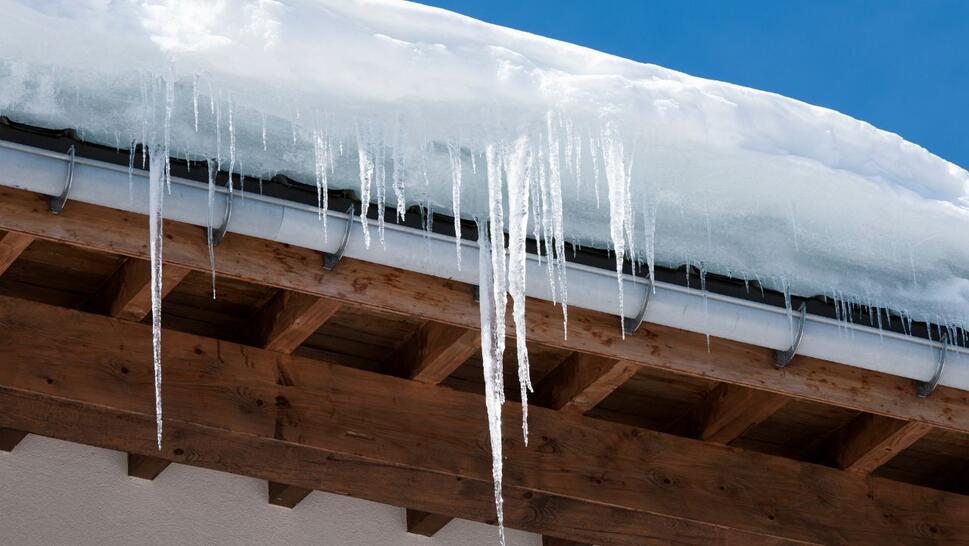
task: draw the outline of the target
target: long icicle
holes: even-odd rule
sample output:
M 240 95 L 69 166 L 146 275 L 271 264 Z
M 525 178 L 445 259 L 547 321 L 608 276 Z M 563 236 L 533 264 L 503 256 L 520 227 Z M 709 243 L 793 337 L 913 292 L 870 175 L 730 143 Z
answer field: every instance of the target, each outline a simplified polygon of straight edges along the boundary
M 161 386 L 162 382 L 161 357 L 161 309 L 163 232 L 162 215 L 164 195 L 164 171 L 167 158 L 164 148 L 156 145 L 151 147 L 149 158 L 149 228 L 152 329 L 154 381 L 157 445 L 160 452 L 163 432 Z
M 494 283 L 495 279 L 492 269 L 492 250 L 485 223 L 479 223 L 478 227 L 479 239 L 479 270 L 481 346 L 485 385 L 486 403 L 492 459 L 492 469 L 494 485 L 496 511 L 499 534 L 499 545 L 505 546 L 502 485 L 502 428 L 501 407 L 504 399 L 502 373 L 502 344 L 498 342 L 496 317 L 493 298 L 487 296 L 494 293 L 495 289 Z

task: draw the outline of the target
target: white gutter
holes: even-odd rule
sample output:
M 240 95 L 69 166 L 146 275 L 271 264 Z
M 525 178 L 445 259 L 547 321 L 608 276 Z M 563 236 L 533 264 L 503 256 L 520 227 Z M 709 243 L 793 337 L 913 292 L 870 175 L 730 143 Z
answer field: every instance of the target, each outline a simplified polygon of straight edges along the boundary
M 711 293 L 707 293 L 657 281 L 646 312 L 645 321 L 774 349 L 787 349 L 791 343 L 790 318 L 784 309 Z M 928 380 L 937 368 L 940 343 L 857 325 L 846 325 L 830 318 L 808 315 L 797 354 L 918 380 Z M 458 269 L 453 238 L 388 223 L 385 228 L 384 245 L 380 243 L 376 222 L 369 222 L 372 243 L 369 249 L 364 246 L 363 226 L 355 217 L 345 256 L 477 285 L 477 245 L 465 242 L 463 253 L 464 269 Z M 328 242 L 324 242 L 316 207 L 253 194 L 246 194 L 244 199 L 236 195 L 228 231 L 321 251 L 335 252 L 347 221 L 344 214 L 329 212 Z M 128 168 L 109 163 L 77 157 L 69 203 L 73 200 L 147 215 L 147 172 L 135 169 L 130 199 Z M 0 140 L 0 184 L 53 196 L 62 192 L 65 183 L 68 155 Z M 568 264 L 569 305 L 609 313 L 617 313 L 618 297 L 616 273 L 579 264 Z M 197 181 L 175 178 L 165 200 L 165 218 L 202 226 L 208 224 L 207 185 Z M 969 391 L 969 351 L 949 345 L 941 384 Z M 551 300 L 545 268 L 529 255 L 527 295 Z M 628 276 L 624 279 L 625 315 L 635 315 L 646 292 L 643 280 Z M 225 206 L 224 189 L 220 188 L 214 218 L 221 220 Z

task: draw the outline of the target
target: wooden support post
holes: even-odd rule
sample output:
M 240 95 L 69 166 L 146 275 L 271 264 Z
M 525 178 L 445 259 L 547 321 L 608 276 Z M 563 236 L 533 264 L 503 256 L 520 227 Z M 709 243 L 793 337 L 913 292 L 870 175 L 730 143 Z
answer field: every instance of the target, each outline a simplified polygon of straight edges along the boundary
M 434 514 L 417 510 L 406 509 L 406 524 L 408 533 L 429 537 L 433 536 L 438 532 L 454 518 L 447 516 Z
M 151 278 L 150 263 L 145 260 L 130 258 L 126 260 L 98 292 L 94 294 L 85 306 L 87 310 L 127 320 L 139 322 L 151 313 Z M 162 276 L 162 298 L 166 297 L 190 272 L 189 269 L 171 265 L 164 265 Z
M 6 232 L 0 239 L 0 276 L 7 271 L 7 270 L 30 244 L 34 239 L 34 237 L 16 232 Z
M 0 451 L 11 452 L 23 439 L 27 434 L 26 432 L 5 428 L 0 428 Z
M 836 433 L 834 444 L 830 449 L 835 463 L 838 467 L 849 471 L 868 474 L 872 472 L 931 431 L 934 427 L 919 422 L 904 421 L 868 414 L 861 414 Z
M 171 461 L 150 456 L 128 453 L 127 456 L 127 470 L 128 476 L 148 480 L 154 480 L 163 470 L 169 466 Z
M 771 416 L 785 406 L 791 400 L 783 396 L 730 384 L 721 383 L 705 396 L 703 400 L 686 415 L 680 418 L 669 427 L 669 431 L 682 435 L 722 444 L 729 444 L 744 434 L 747 430 Z
M 404 347 L 404 363 L 406 367 L 405 376 L 423 383 L 436 384 L 442 381 L 480 349 L 480 333 L 475 330 L 433 322 L 427 322 Z
M 537 386 L 534 398 L 536 404 L 569 413 L 582 414 L 590 410 L 633 376 L 639 367 L 635 363 L 601 357 L 584 353 L 575 353 L 557 367 Z
M 256 338 L 260 346 L 273 351 L 290 354 L 315 332 L 340 309 L 341 304 L 334 300 L 281 289 L 260 312 L 256 320 Z

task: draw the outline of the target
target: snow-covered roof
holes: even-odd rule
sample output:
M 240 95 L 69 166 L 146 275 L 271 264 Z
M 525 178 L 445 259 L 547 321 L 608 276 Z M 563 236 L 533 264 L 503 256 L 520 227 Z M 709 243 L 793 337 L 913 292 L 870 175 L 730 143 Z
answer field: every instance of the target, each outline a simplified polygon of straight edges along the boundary
M 509 174 L 519 168 L 532 192 L 530 233 L 616 249 L 647 263 L 695 264 L 708 271 L 761 280 L 766 286 L 803 295 L 825 294 L 853 302 L 892 308 L 932 322 L 964 323 L 969 315 L 969 248 L 963 241 L 969 222 L 969 173 L 912 143 L 836 112 L 776 95 L 643 64 L 412 3 L 385 1 L 66 2 L 27 3 L 3 0 L 2 9 L 11 24 L 0 37 L 0 113 L 37 125 L 74 127 L 88 140 L 120 146 L 162 138 L 166 79 L 174 81 L 170 145 L 171 155 L 218 159 L 222 168 L 257 178 L 283 173 L 311 184 L 353 189 L 374 203 L 427 203 L 438 210 L 466 217 L 487 215 L 487 147 Z

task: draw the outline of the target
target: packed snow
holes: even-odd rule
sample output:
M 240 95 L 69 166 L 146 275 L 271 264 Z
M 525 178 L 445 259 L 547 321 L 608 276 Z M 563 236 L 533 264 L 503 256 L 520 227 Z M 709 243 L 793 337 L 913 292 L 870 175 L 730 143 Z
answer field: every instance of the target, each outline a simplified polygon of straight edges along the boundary
M 845 310 L 849 304 L 888 309 L 907 318 L 955 327 L 969 324 L 969 172 L 897 136 L 834 111 L 773 94 L 705 79 L 488 24 L 435 8 L 388 0 L 167 0 L 144 1 L 66 0 L 30 1 L 0 0 L 5 32 L 0 33 L 0 114 L 34 125 L 76 128 L 83 139 L 131 150 L 130 167 L 146 165 L 147 158 L 134 156 L 135 142 L 151 147 L 153 290 L 160 276 L 160 218 L 168 156 L 208 161 L 210 174 L 221 169 L 247 177 L 246 191 L 257 191 L 259 181 L 280 173 L 316 187 L 321 212 L 327 210 L 327 190 L 350 189 L 379 212 L 378 233 L 382 233 L 385 206 L 395 207 L 399 217 L 414 203 L 455 216 L 477 220 L 490 239 L 482 241 L 481 268 L 483 349 L 500 521 L 501 374 L 506 302 L 510 296 L 516 336 L 524 341 L 525 238 L 542 240 L 551 291 L 566 312 L 565 242 L 612 250 L 618 271 L 625 257 L 651 273 L 656 264 L 696 266 L 702 271 L 758 281 L 785 294 L 830 296 Z M 530 388 L 526 344 L 517 343 L 522 401 Z M 327 237 L 326 214 L 320 213 L 320 238 Z

